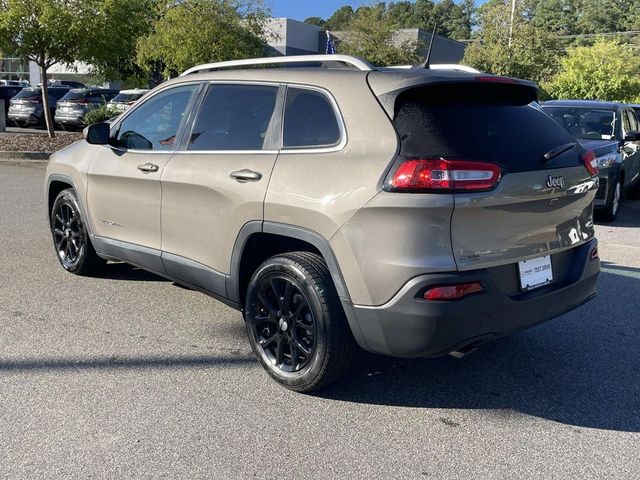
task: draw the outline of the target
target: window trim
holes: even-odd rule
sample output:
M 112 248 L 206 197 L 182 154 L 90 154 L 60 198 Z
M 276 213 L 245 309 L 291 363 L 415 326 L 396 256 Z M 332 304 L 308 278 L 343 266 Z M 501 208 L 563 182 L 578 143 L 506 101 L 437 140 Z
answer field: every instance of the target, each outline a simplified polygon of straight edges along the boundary
M 145 98 L 143 102 L 137 101 L 133 107 L 124 112 L 122 116 L 110 129 L 110 139 L 112 140 L 116 138 L 120 130 L 122 124 L 126 119 L 140 108 L 157 96 L 171 89 L 192 85 L 197 86 L 186 107 L 186 111 L 187 115 L 183 118 L 176 133 L 176 142 L 174 142 L 173 148 L 168 150 L 151 150 L 129 149 L 110 144 L 104 146 L 118 152 L 138 154 L 157 155 L 172 155 L 176 153 L 182 139 L 186 125 L 191 116 L 195 102 L 201 94 L 204 84 L 202 81 L 191 81 L 189 82 L 182 82 L 169 85 L 154 92 Z
M 204 154 L 219 155 L 258 155 L 263 154 L 276 155 L 280 152 L 282 144 L 282 134 L 278 134 L 283 123 L 283 116 L 285 95 L 284 92 L 286 85 L 280 82 L 243 81 L 239 80 L 212 80 L 203 82 L 203 87 L 200 93 L 197 102 L 193 105 L 191 114 L 184 130 L 183 136 L 178 144 L 178 149 L 173 153 L 183 155 L 200 155 Z M 280 137 L 277 141 L 278 143 L 275 148 L 256 150 L 188 150 L 187 140 L 191 135 L 195 127 L 195 123 L 205 101 L 209 88 L 216 85 L 236 85 L 259 86 L 270 86 L 278 88 L 276 95 L 276 103 L 274 107 L 274 113 L 267 132 L 267 138 L 272 137 L 276 135 Z M 274 132 L 271 130 L 278 129 Z
M 282 117 L 281 145 L 280 154 L 319 153 L 330 153 L 340 151 L 346 147 L 348 140 L 347 132 L 345 127 L 344 120 L 337 102 L 332 94 L 327 90 L 323 88 L 314 86 L 295 84 L 287 84 L 287 96 L 290 88 L 303 89 L 319 92 L 327 98 L 333 110 L 338 126 L 340 136 L 339 140 L 336 144 L 328 146 L 320 146 L 314 147 L 310 146 L 298 147 L 285 147 L 284 142 L 284 128 L 286 117 L 286 96 Z

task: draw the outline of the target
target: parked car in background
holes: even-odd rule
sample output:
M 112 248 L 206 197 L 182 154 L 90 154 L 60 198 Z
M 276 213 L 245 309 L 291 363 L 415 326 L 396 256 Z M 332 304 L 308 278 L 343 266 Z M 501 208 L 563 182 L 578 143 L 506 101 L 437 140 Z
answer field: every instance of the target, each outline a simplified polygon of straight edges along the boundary
M 47 207 L 55 253 L 65 271 L 83 276 L 98 271 L 109 259 L 129 262 L 220 299 L 243 312 L 249 341 L 261 364 L 277 382 L 300 392 L 319 388 L 347 373 L 359 345 L 370 352 L 405 357 L 465 356 L 490 339 L 539 324 L 579 306 L 596 296 L 599 269 L 592 203 L 598 186 L 593 154 L 577 146 L 573 137 L 532 104 L 539 90 L 532 82 L 470 72 L 421 69 L 376 69 L 360 59 L 341 55 L 254 59 L 198 66 L 160 85 L 112 123 L 96 123 L 85 129 L 85 140 L 52 154 L 47 168 Z M 303 67 L 268 68 L 275 62 Z M 328 64 L 327 68 L 304 68 L 320 61 Z
M 146 93 L 150 90 L 147 89 L 131 89 L 127 90 L 121 90 L 117 96 L 112 99 L 109 103 L 109 105 L 119 112 L 124 112 L 130 107 Z
M 8 119 L 18 126 L 37 125 L 42 125 L 45 121 L 42 94 L 42 89 L 39 87 L 28 87 L 22 89 L 16 96 L 11 99 L 9 110 L 7 115 Z M 57 101 L 69 91 L 69 87 L 48 87 L 49 107 L 53 118 L 55 112 Z
M 19 86 L 0 85 L 0 99 L 4 100 L 4 104 L 5 116 L 8 114 L 11 98 L 18 94 L 23 88 Z
M 81 127 L 85 126 L 84 117 L 89 111 L 107 103 L 115 97 L 119 91 L 114 89 L 87 88 L 81 89 L 72 89 L 58 101 L 57 108 L 55 114 L 55 122 L 66 128 Z
M 48 84 L 50 87 L 54 87 L 61 86 L 59 87 L 78 88 L 87 88 L 86 85 L 80 82 L 67 80 L 50 80 Z
M 636 198 L 640 193 L 640 124 L 634 110 L 630 105 L 613 102 L 608 102 L 577 100 L 558 100 L 544 102 L 542 106 L 543 110 L 575 137 L 584 148 L 594 152 L 599 168 L 599 186 L 594 203 L 594 207 L 601 218 L 606 221 L 613 221 L 617 216 L 621 199 L 625 193 Z

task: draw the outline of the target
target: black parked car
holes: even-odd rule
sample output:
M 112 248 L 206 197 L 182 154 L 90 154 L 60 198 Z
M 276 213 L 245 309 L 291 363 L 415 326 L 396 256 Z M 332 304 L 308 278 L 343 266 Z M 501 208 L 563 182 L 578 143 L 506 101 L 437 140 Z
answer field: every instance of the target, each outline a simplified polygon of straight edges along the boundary
M 0 99 L 4 100 L 5 116 L 8 114 L 10 102 L 11 98 L 18 94 L 22 89 L 24 87 L 16 86 L 10 86 L 0 85 Z
M 65 127 L 80 127 L 85 126 L 84 117 L 90 110 L 94 109 L 103 104 L 107 103 L 117 95 L 119 91 L 112 89 L 89 88 L 83 89 L 72 89 L 63 97 L 58 102 L 55 117 L 55 122 Z
M 28 87 L 21 90 L 16 96 L 11 99 L 10 106 L 8 113 L 8 119 L 19 126 L 36 125 L 41 125 L 45 123 L 42 93 L 41 87 Z M 55 112 L 57 101 L 65 95 L 69 91 L 69 87 L 48 87 L 49 107 L 53 116 Z
M 613 221 L 617 216 L 622 195 L 626 193 L 634 197 L 640 196 L 640 124 L 634 110 L 630 105 L 612 102 L 573 100 L 556 100 L 542 103 L 542 109 L 558 123 L 569 131 L 585 149 L 594 151 L 599 171 L 600 185 L 594 203 L 595 210 L 603 220 Z

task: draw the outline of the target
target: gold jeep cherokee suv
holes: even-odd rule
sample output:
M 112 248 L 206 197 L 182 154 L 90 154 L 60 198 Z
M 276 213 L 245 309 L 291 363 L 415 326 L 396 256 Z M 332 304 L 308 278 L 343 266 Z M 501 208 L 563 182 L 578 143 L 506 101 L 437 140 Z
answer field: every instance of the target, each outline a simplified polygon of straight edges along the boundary
M 537 106 L 537 87 L 530 82 L 461 70 L 376 68 L 355 57 L 334 55 L 248 60 L 198 66 L 152 90 L 113 123 L 94 124 L 85 129 L 85 139 L 52 155 L 46 177 L 48 213 L 57 258 L 67 271 L 84 276 L 97 271 L 108 259 L 127 262 L 218 298 L 243 312 L 250 344 L 266 371 L 281 384 L 299 392 L 323 387 L 347 371 L 359 347 L 371 352 L 402 357 L 462 356 L 488 340 L 550 319 L 588 301 L 595 295 L 599 268 L 591 205 L 598 185 L 595 159 Z

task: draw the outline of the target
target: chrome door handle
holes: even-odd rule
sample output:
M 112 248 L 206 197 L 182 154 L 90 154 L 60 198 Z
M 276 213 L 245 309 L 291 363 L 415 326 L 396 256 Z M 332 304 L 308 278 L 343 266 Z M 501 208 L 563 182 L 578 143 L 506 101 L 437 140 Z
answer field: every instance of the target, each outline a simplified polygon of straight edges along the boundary
M 153 173 L 158 171 L 159 170 L 159 166 L 151 163 L 147 163 L 145 164 L 140 165 L 136 168 L 144 173 Z
M 230 177 L 241 183 L 252 182 L 258 181 L 262 178 L 262 174 L 248 169 L 242 169 L 244 170 L 235 171 L 230 173 Z

